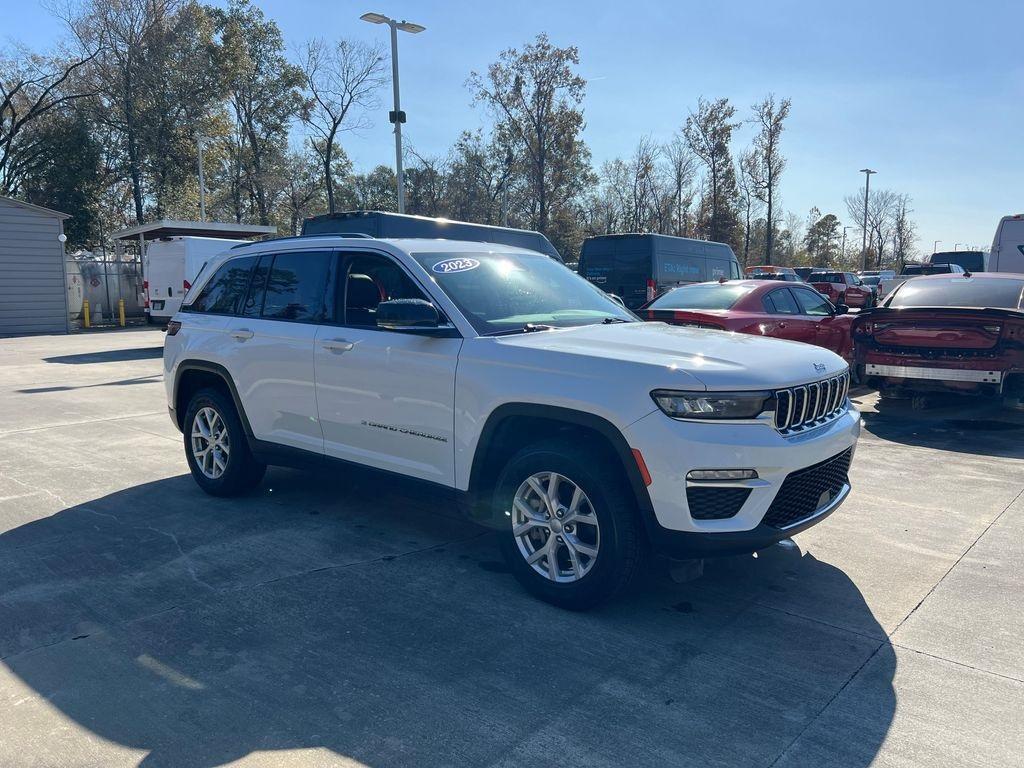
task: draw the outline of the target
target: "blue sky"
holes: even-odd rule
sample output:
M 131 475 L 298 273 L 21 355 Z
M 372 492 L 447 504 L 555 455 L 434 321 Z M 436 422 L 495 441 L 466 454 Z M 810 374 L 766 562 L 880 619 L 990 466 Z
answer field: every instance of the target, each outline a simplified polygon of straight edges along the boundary
M 482 125 L 486 116 L 472 106 L 464 84 L 470 70 L 483 70 L 504 47 L 519 46 L 545 30 L 555 44 L 579 46 L 582 73 L 588 80 L 585 136 L 596 162 L 630 154 L 643 134 L 662 142 L 678 129 L 699 96 L 729 98 L 745 117 L 749 106 L 769 92 L 792 99 L 793 106 L 783 145 L 789 162 L 781 187 L 784 207 L 804 217 L 812 205 L 849 223 L 842 198 L 863 184 L 858 169 L 869 166 L 879 171 L 871 184 L 912 195 L 921 249 L 930 252 L 934 239 L 942 250 L 963 242 L 988 247 L 1000 216 L 1024 211 L 1024 41 L 1020 2 L 813 2 L 756 2 L 706 3 L 591 0 L 587 2 L 484 3 L 455 0 L 445 2 L 266 0 L 257 3 L 280 25 L 287 41 L 295 46 L 311 36 L 345 36 L 386 42 L 386 28 L 358 21 L 359 14 L 372 10 L 421 23 L 428 31 L 400 37 L 403 106 L 409 115 L 406 137 L 421 154 L 444 154 L 462 129 Z M 41 49 L 51 45 L 58 27 L 41 3 L 0 0 L 6 24 L 0 35 Z M 387 119 L 390 95 L 386 90 L 370 130 L 345 138 L 345 148 L 359 169 L 393 161 L 393 141 Z M 749 128 L 737 135 L 736 151 L 750 140 Z

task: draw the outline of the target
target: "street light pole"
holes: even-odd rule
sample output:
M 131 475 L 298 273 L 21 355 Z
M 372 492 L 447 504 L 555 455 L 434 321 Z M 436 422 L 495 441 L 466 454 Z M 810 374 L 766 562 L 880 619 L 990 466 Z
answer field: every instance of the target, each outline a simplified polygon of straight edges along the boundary
M 869 193 L 870 175 L 877 173 L 877 172 L 866 167 L 860 171 L 866 175 L 865 188 L 863 224 L 862 251 L 862 270 L 867 270 L 867 229 L 868 207 Z
M 390 121 L 394 126 L 396 161 L 397 201 L 398 213 L 403 214 L 405 210 L 405 200 L 402 141 L 402 125 L 406 120 L 406 114 L 401 110 L 400 101 L 399 66 L 398 59 L 398 37 L 397 32 L 400 30 L 414 34 L 424 31 L 426 27 L 403 20 L 399 21 L 378 13 L 365 13 L 360 18 L 365 21 L 376 24 L 387 24 L 390 29 L 390 35 L 392 66 L 393 94 L 394 109 L 389 116 Z
M 846 247 L 847 231 L 853 227 L 848 226 L 844 226 L 843 229 L 841 251 L 841 256 L 842 266 L 846 267 L 845 266 Z
M 933 254 L 937 252 L 937 245 L 941 242 L 943 241 L 939 240 L 935 240 L 933 244 Z
M 205 187 L 203 161 L 203 144 L 204 138 L 197 134 L 196 138 L 198 147 L 198 170 L 199 192 L 200 214 L 200 222 L 206 222 L 205 192 Z

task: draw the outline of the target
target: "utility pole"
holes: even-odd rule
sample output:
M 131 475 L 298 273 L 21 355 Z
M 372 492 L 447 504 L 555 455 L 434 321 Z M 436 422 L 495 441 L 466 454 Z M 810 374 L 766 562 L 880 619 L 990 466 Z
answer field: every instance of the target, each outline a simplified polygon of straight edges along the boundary
M 205 223 L 206 219 L 205 192 L 205 187 L 203 161 L 203 144 L 204 138 L 197 134 L 196 138 L 198 149 L 198 170 L 199 192 L 200 214 L 200 221 Z
M 853 227 L 848 226 L 844 226 L 843 229 L 842 238 L 841 253 L 840 255 L 842 263 L 842 266 L 845 266 L 846 248 L 847 231 Z
M 860 171 L 866 175 L 865 186 L 864 211 L 863 220 L 862 255 L 862 270 L 867 270 L 867 229 L 868 209 L 869 193 L 870 175 L 877 173 L 877 172 L 866 167 Z
M 401 127 L 406 121 L 406 114 L 401 110 L 400 101 L 399 68 L 398 59 L 398 29 L 415 35 L 425 30 L 423 26 L 403 20 L 399 21 L 378 13 L 365 13 L 359 19 L 376 24 L 387 24 L 390 29 L 394 110 L 389 114 L 389 120 L 394 126 L 396 161 L 397 195 L 397 203 L 398 213 L 403 214 L 405 210 L 405 198 L 402 141 Z

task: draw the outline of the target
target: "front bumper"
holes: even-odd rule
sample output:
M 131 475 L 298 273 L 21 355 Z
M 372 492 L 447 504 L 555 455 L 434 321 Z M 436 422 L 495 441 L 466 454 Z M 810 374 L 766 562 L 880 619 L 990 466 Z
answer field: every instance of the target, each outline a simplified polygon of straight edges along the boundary
M 641 451 L 652 480 L 648 490 L 653 511 L 647 530 L 656 548 L 671 556 L 686 557 L 756 551 L 797 533 L 825 519 L 848 497 L 849 483 L 829 498 L 823 498 L 818 508 L 792 525 L 777 527 L 763 522 L 788 476 L 850 451 L 852 456 L 861 428 L 860 415 L 851 404 L 847 411 L 829 423 L 793 436 L 781 436 L 770 423 L 703 423 L 674 420 L 657 411 L 632 424 L 624 433 L 631 446 Z M 736 514 L 722 519 L 698 519 L 691 516 L 687 496 L 687 473 L 696 469 L 756 469 L 758 479 L 714 484 L 718 487 L 746 488 L 749 492 Z

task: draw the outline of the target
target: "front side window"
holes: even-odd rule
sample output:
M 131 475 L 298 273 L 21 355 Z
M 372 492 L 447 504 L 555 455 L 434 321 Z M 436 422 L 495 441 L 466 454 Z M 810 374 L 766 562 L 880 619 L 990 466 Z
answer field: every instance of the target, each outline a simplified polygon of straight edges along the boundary
M 264 319 L 319 323 L 330 319 L 328 309 L 331 305 L 328 294 L 329 278 L 333 254 L 327 251 L 289 252 L 277 254 L 274 258 L 266 282 L 262 314 Z
M 831 305 L 828 300 L 819 294 L 809 290 L 799 289 L 794 289 L 798 302 L 804 314 L 814 316 L 830 316 L 832 313 Z
M 377 327 L 376 317 L 377 307 L 381 302 L 399 299 L 416 299 L 430 301 L 398 264 L 386 257 L 375 254 L 358 254 L 350 257 L 347 261 L 339 298 L 343 303 L 345 325 Z
M 256 256 L 244 256 L 228 260 L 215 272 L 194 301 L 187 307 L 187 311 L 210 314 L 236 314 L 248 287 L 251 272 L 256 260 Z
M 635 322 L 638 318 L 612 300 L 602 291 L 557 261 L 544 255 L 527 253 L 497 253 L 480 251 L 455 253 L 421 252 L 412 254 L 479 333 L 488 334 L 518 330 L 528 325 L 566 327 L 606 322 Z

